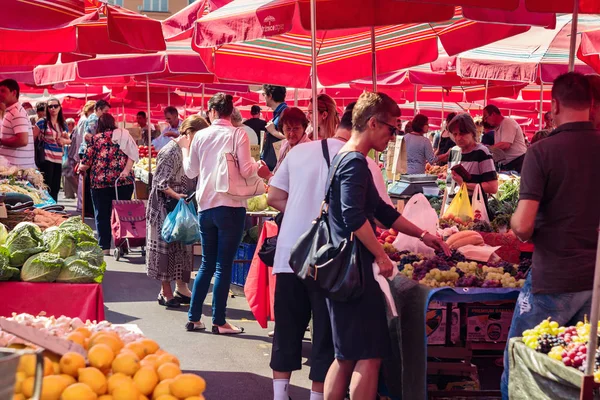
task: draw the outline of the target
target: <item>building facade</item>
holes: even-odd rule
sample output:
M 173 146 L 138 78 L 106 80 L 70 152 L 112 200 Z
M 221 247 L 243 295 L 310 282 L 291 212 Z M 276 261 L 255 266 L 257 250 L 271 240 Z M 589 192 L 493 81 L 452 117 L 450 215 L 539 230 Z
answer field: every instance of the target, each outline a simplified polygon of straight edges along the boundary
M 163 20 L 182 9 L 194 1 L 195 0 L 108 0 L 108 3 L 120 6 L 139 13 L 144 14 L 154 19 Z

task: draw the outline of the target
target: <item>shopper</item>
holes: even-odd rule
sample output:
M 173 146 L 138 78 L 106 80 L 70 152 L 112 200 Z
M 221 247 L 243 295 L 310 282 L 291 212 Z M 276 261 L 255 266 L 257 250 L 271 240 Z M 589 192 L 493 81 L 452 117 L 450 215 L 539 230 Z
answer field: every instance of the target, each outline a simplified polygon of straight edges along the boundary
M 483 129 L 483 133 L 481 137 L 481 144 L 485 145 L 486 146 L 493 146 L 495 142 L 495 137 L 494 139 L 495 132 L 493 128 L 489 123 L 485 122 L 484 121 L 481 125 Z
M 75 168 L 78 162 L 78 148 L 74 143 L 77 134 L 76 129 L 76 121 L 72 118 L 66 118 L 67 129 L 71 143 L 64 147 L 64 151 L 62 169 L 63 183 L 63 187 L 66 199 L 75 199 L 78 189 L 78 177 L 75 172 Z
M 111 246 L 111 225 L 112 201 L 116 199 L 116 186 L 117 186 L 119 200 L 130 200 L 133 193 L 133 186 L 132 182 L 134 178 L 132 168 L 134 160 L 128 157 L 112 139 L 113 130 L 117 129 L 114 117 L 108 113 L 104 113 L 99 118 L 97 128 L 98 133 L 93 136 L 86 149 L 86 153 L 81 158 L 78 170 L 84 172 L 89 170 L 92 198 L 99 244 L 105 255 L 109 255 Z
M 516 236 L 523 241 L 531 240 L 535 246 L 531 269 L 518 298 L 509 332 L 509 338 L 520 336 L 526 329 L 530 329 L 549 317 L 561 326 L 574 325 L 590 313 L 600 218 L 598 203 L 600 196 L 597 173 L 591 168 L 600 152 L 600 133 L 589 120 L 592 102 L 590 83 L 581 73 L 570 72 L 560 76 L 554 81 L 552 89 L 552 111 L 556 127 L 549 137 L 533 145 L 525 157 L 521 178 L 519 202 L 511 221 L 511 227 Z M 501 383 L 503 400 L 509 398 L 509 377 L 508 348 L 504 355 L 504 372 Z
M 243 328 L 236 327 L 226 321 L 226 308 L 233 262 L 242 237 L 246 213 L 246 202 L 234 199 L 226 194 L 214 191 L 217 174 L 217 167 L 219 159 L 223 153 L 235 147 L 241 176 L 247 178 L 257 174 L 263 178 L 271 174 L 263 162 L 256 162 L 251 158 L 249 141 L 244 131 L 234 128 L 230 120 L 233 109 L 233 96 L 218 92 L 208 102 L 208 112 L 212 125 L 195 136 L 192 144 L 186 136 L 180 142 L 184 157 L 184 169 L 188 179 L 198 178 L 196 192 L 203 253 L 202 262 L 194 284 L 186 329 L 190 331 L 206 329 L 201 320 L 203 304 L 214 274 L 212 332 L 216 334 L 238 334 L 243 332 Z
M 274 170 L 275 173 L 278 168 L 286 157 L 290 150 L 299 144 L 312 141 L 311 140 L 306 132 L 309 122 L 303 111 L 296 107 L 293 107 L 285 109 L 280 118 L 280 123 L 283 129 L 285 139 L 282 144 L 280 150 L 277 164 Z
M 34 141 L 32 128 L 26 112 L 19 102 L 20 87 L 16 81 L 12 79 L 7 79 L 0 82 L 0 103 L 4 109 L 4 115 L 2 121 L 2 126 L 0 136 L 0 155 L 10 166 L 14 166 L 22 169 L 35 168 L 34 145 Z
M 301 357 L 302 343 L 306 326 L 312 315 L 313 323 L 311 333 L 313 345 L 311 351 L 311 371 L 309 377 L 312 381 L 311 400 L 322 399 L 323 384 L 327 371 L 333 360 L 334 354 L 331 332 L 331 325 L 324 295 L 313 287 L 307 286 L 295 275 L 289 265 L 290 252 L 302 234 L 309 230 L 312 222 L 319 212 L 325 190 L 328 173 L 328 164 L 323 153 L 322 141 L 313 141 L 298 146 L 286 156 L 270 183 L 268 198 L 269 205 L 282 212 L 293 210 L 289 213 L 284 213 L 278 237 L 273 270 L 277 280 L 275 292 L 275 316 L 276 322 L 270 366 L 273 370 L 274 400 L 287 400 L 289 383 L 292 372 L 301 368 Z M 335 137 L 326 140 L 329 156 L 329 163 L 351 136 L 352 126 L 352 111 L 355 103 L 351 103 L 346 109 L 338 127 Z M 367 159 L 378 193 L 385 201 L 391 204 L 382 174 L 377 165 L 371 158 Z
M 244 124 L 242 116 L 240 112 L 237 108 L 234 108 L 231 118 L 232 126 L 243 129 L 246 133 L 248 137 L 250 145 L 259 145 L 258 137 L 254 130 L 250 127 Z
M 96 102 L 90 99 L 84 106 L 80 114 L 80 117 L 76 127 L 75 132 L 71 137 L 72 142 L 70 148 L 74 154 L 73 158 L 75 161 L 74 165 L 77 166 L 80 160 L 80 151 L 81 144 L 84 140 L 86 124 L 88 118 L 94 111 Z M 82 177 L 78 177 L 77 204 L 77 212 L 81 212 L 83 197 L 84 195 L 82 182 L 81 184 Z M 93 215 L 93 206 L 91 203 L 91 199 L 86 198 L 86 214 Z M 89 187 L 88 187 L 85 192 L 89 192 Z M 89 200 L 89 205 L 87 204 Z
M 36 114 L 37 120 L 35 121 L 42 119 L 46 117 L 46 103 L 44 102 L 39 102 L 37 103 L 36 104 Z
M 503 157 L 495 157 L 497 162 L 500 162 L 503 170 L 515 171 L 520 173 L 527 148 L 525 137 L 521 128 L 516 121 L 511 118 L 502 116 L 500 110 L 494 105 L 487 105 L 483 111 L 483 121 L 491 125 L 495 130 L 494 145 L 489 148 L 493 150 L 501 150 L 503 153 Z
M 258 145 L 261 141 L 261 131 L 266 133 L 266 126 L 267 124 L 265 120 L 261 118 L 261 108 L 257 105 L 253 105 L 250 110 L 251 118 L 244 121 L 245 125 L 253 129 L 258 139 Z
M 437 158 L 438 164 L 443 165 L 447 163 L 449 157 L 450 151 L 456 144 L 453 139 L 448 129 L 448 125 L 457 114 L 453 112 L 446 117 L 444 129 L 440 132 L 435 135 L 433 146 L 434 154 Z
M 338 245 L 344 239 L 350 238 L 352 234 L 362 250 L 359 262 L 364 274 L 364 292 L 360 297 L 344 302 L 327 299 L 330 316 L 336 358 L 329 369 L 325 383 L 325 399 L 340 400 L 345 398 L 347 388 L 350 387 L 350 397 L 354 399 L 375 399 L 381 360 L 390 354 L 390 341 L 383 295 L 374 278 L 371 266 L 376 261 L 383 276 L 389 277 L 395 267 L 374 235 L 375 220 L 410 236 L 419 237 L 429 246 L 449 253 L 448 248 L 440 238 L 420 229 L 401 216 L 394 208 L 384 202 L 378 194 L 366 161 L 369 150 L 383 151 L 396 132 L 396 119 L 400 114 L 397 104 L 386 94 L 365 92 L 360 97 L 353 111 L 353 135 L 332 161 L 332 168 L 337 168 L 333 177 L 329 207 L 329 220 L 333 244 Z
M 182 122 L 179 118 L 178 110 L 173 106 L 169 106 L 164 109 L 164 116 L 167 123 L 167 127 L 162 131 L 161 135 L 152 141 L 152 144 L 158 152 L 161 149 L 173 139 L 179 136 L 179 128 Z
M 261 158 L 266 164 L 270 170 L 274 169 L 277 163 L 277 156 L 273 144 L 286 138 L 281 132 L 282 130 L 279 119 L 284 110 L 289 106 L 285 102 L 286 92 L 286 88 L 281 86 L 263 85 L 263 94 L 267 106 L 273 110 L 273 117 L 271 121 L 267 123 L 265 141 L 263 144 Z
M 314 133 L 313 109 L 312 98 L 308 105 L 308 118 L 312 125 L 313 125 L 312 130 L 309 136 L 311 140 L 326 139 L 334 136 L 339 122 L 339 118 L 335 101 L 332 97 L 326 94 L 321 94 L 317 96 L 318 124 L 318 137 Z
M 431 141 L 425 136 L 429 130 L 428 117 L 422 114 L 417 114 L 412 121 L 412 131 L 403 137 L 406 144 L 407 160 L 407 174 L 425 174 L 425 167 L 427 162 L 432 163 L 436 160 Z
M 179 142 L 185 137 L 191 141 L 197 132 L 208 127 L 208 123 L 201 116 L 195 115 L 187 118 L 180 127 L 180 137 L 169 142 L 158 154 L 156 170 L 153 176 L 153 183 L 146 210 L 147 234 L 147 250 L 146 257 L 147 275 L 151 278 L 161 281 L 162 285 L 158 298 L 158 304 L 169 307 L 178 307 L 182 304 L 189 304 L 191 300 L 191 293 L 188 287 L 193 267 L 193 256 L 191 246 L 185 245 L 180 242 L 166 243 L 161 236 L 162 226 L 169 211 L 172 211 L 177 201 L 190 195 L 195 190 L 196 180 L 187 178 L 183 169 L 183 154 Z M 174 294 L 171 285 L 174 280 L 177 285 Z
M 38 121 L 34 130 L 34 135 L 38 140 L 43 142 L 44 152 L 44 160 L 42 164 L 38 166 L 44 177 L 44 182 L 48 189 L 50 196 L 56 201 L 58 201 L 58 194 L 60 190 L 62 177 L 62 163 L 64 146 L 71 143 L 68 131 L 68 127 L 64 118 L 61 105 L 59 100 L 55 98 L 50 98 L 46 104 L 46 116 Z
M 104 100 L 98 100 L 94 107 L 94 112 L 88 116 L 85 122 L 84 132 L 79 151 L 79 155 L 80 161 L 86 152 L 88 144 L 91 142 L 93 136 L 97 133 L 99 117 L 110 111 L 110 104 Z M 90 173 L 83 175 L 80 179 L 80 187 L 82 187 L 82 191 L 85 208 L 84 212 L 86 217 L 96 216 L 95 215 L 91 193 Z

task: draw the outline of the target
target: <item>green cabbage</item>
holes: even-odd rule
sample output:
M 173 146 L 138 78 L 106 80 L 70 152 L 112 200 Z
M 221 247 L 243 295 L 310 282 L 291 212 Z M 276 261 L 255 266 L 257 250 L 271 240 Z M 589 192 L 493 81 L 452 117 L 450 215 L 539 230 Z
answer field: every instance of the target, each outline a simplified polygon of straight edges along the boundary
M 79 259 L 87 261 L 90 265 L 94 266 L 99 267 L 104 263 L 104 256 L 102 250 L 97 243 L 91 242 L 83 242 L 76 245 L 75 254 Z
M 5 246 L 8 250 L 10 255 L 10 265 L 14 267 L 19 267 L 23 265 L 27 259 L 33 255 L 41 252 L 45 250 L 42 238 L 42 233 L 39 227 L 33 223 L 23 222 L 17 225 L 9 234 L 6 240 Z
M 6 241 L 8 235 L 8 231 L 5 225 L 1 223 L 0 224 L 0 245 L 4 244 Z
M 54 232 L 48 236 L 49 240 L 45 243 L 46 247 L 50 253 L 58 254 L 62 258 L 66 258 L 74 254 L 76 246 L 76 241 L 74 237 L 68 231 L 59 229 L 55 234 Z
M 77 256 L 68 257 L 64 262 L 64 266 L 61 271 L 56 280 L 57 282 L 68 283 L 102 283 L 103 271 L 98 267 L 90 265 L 87 261 L 77 258 Z
M 21 279 L 26 282 L 54 282 L 60 273 L 64 265 L 64 261 L 59 255 L 52 253 L 45 252 L 43 253 L 37 254 L 27 259 L 21 270 Z
M 77 216 L 78 217 L 72 217 L 66 220 L 60 225 L 60 229 L 67 231 L 74 237 L 77 243 L 88 242 L 95 242 L 96 240 L 93 230 L 88 225 L 81 221 L 81 218 Z
M 0 246 L 0 281 L 6 281 L 14 279 L 19 277 L 20 271 L 18 268 L 11 267 L 9 261 L 9 251 L 4 247 Z

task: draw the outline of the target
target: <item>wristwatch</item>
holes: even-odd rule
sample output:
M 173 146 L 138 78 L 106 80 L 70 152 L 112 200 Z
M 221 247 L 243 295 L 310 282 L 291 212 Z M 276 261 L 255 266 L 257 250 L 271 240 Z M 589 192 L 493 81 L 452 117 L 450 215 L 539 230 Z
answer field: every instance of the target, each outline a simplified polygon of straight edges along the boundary
M 419 239 L 421 241 L 423 241 L 426 234 L 427 236 L 428 232 L 429 231 L 424 230 L 420 236 Z

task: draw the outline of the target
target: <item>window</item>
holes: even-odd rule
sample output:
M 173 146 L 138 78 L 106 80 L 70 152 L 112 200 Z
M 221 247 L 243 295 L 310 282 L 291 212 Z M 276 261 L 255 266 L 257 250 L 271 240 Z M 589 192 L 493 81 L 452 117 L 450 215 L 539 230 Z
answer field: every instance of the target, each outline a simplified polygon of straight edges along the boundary
M 168 4 L 168 0 L 144 0 L 143 3 L 143 11 L 158 12 L 167 12 L 169 11 Z
M 124 0 L 108 0 L 108 4 L 114 5 L 122 7 L 124 6 L 123 4 Z

